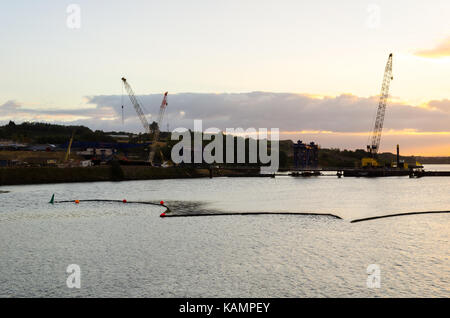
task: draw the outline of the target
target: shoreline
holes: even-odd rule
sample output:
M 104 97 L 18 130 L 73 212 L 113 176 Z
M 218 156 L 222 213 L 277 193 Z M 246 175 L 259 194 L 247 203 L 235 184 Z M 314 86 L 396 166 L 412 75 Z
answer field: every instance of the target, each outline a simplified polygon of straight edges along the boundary
M 128 166 L 124 165 L 118 166 L 113 166 L 105 165 L 105 166 L 61 168 L 53 167 L 30 167 L 0 168 L 0 186 L 17 185 L 46 184 L 71 183 L 84 182 L 102 182 L 146 180 L 176 179 L 199 178 L 224 177 L 267 177 L 269 176 L 259 174 L 259 168 L 257 172 L 253 169 L 238 171 L 223 169 L 219 171 L 202 168 L 180 167 L 173 167 L 165 168 L 145 166 Z
M 244 177 L 260 178 L 275 177 L 277 174 L 261 174 L 259 168 L 251 167 L 243 169 L 224 168 L 220 169 L 215 169 L 188 167 L 170 167 L 166 168 L 146 166 L 110 165 L 101 165 L 103 166 L 85 167 L 69 167 L 65 168 L 51 167 L 26 167 L 0 168 L 0 186 L 44 184 L 74 183 L 85 182 L 112 182 L 146 180 L 182 179 L 229 177 L 235 178 Z M 425 171 L 412 173 L 409 171 L 385 171 L 354 169 L 342 169 L 344 177 L 372 177 L 409 176 L 410 178 L 433 177 L 446 177 L 450 176 L 450 171 Z M 310 177 L 309 175 L 299 177 Z M 340 177 L 338 173 L 336 177 Z M 0 194 L 5 192 L 0 191 Z
M 45 184 L 60 183 L 94 182 L 111 181 L 153 180 L 162 179 L 191 178 L 202 178 L 209 177 L 209 171 L 205 169 L 171 168 L 166 168 L 162 169 L 158 168 L 142 166 L 121 166 L 118 172 L 116 168 L 109 166 L 97 166 L 82 168 L 78 167 L 70 168 L 44 167 L 34 168 L 35 167 L 19 168 L 0 168 L 0 186 L 15 185 Z

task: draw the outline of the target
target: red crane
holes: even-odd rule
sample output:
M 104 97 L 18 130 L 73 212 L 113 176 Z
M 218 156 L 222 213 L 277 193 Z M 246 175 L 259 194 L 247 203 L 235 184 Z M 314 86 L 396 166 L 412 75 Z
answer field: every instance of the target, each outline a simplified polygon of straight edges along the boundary
M 165 111 L 165 110 L 168 104 L 167 102 L 167 98 L 168 92 L 165 92 L 160 108 L 159 117 L 158 116 L 157 126 L 153 134 L 153 139 L 150 153 L 149 158 L 150 163 L 153 165 L 154 155 L 155 157 L 156 144 L 159 138 L 160 128 L 160 124 L 161 126 L 163 118 Z

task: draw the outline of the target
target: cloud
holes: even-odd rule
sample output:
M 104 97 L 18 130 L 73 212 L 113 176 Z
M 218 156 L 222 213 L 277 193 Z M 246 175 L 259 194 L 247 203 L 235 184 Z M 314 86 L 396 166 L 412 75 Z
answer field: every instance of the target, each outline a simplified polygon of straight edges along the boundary
M 371 130 L 378 103 L 377 96 L 366 98 L 348 94 L 343 94 L 335 97 L 317 96 L 302 94 L 261 92 L 225 93 L 220 94 L 200 93 L 182 93 L 169 95 L 168 106 L 162 128 L 166 130 L 166 124 L 170 123 L 170 130 L 179 127 L 193 128 L 193 119 L 203 119 L 203 128 L 216 127 L 222 130 L 229 128 L 279 128 L 283 139 L 292 139 L 315 140 L 328 147 L 355 148 L 364 148 Z M 0 106 L 0 122 L 34 120 L 87 126 L 93 129 L 142 132 L 143 128 L 130 102 L 127 98 L 124 109 L 124 125 L 122 125 L 121 95 L 99 95 L 86 97 L 88 107 L 73 109 L 31 109 L 17 102 L 9 101 Z M 400 140 L 408 140 L 411 147 L 420 139 L 423 146 L 433 140 L 443 141 L 447 145 L 450 138 L 450 100 L 433 100 L 424 108 L 397 102 L 390 102 L 387 109 L 382 144 L 390 148 Z M 156 120 L 163 94 L 139 95 L 138 97 L 145 109 L 144 111 L 149 121 Z
M 13 112 L 17 110 L 17 109 L 21 107 L 21 104 L 13 100 L 11 100 L 4 103 L 4 104 L 0 106 L 1 107 L 0 110 L 4 111 L 5 112 Z
M 400 144 L 400 151 L 402 155 L 415 155 L 438 156 L 450 156 L 450 133 L 442 134 L 420 133 L 412 134 L 402 131 L 391 131 L 387 130 L 382 136 L 381 141 L 381 152 L 388 152 L 395 153 L 397 144 Z M 318 143 L 321 147 L 328 148 L 355 149 L 364 149 L 368 141 L 368 134 L 359 133 L 310 133 L 306 132 L 299 134 L 280 134 L 280 139 L 291 139 L 295 140 L 299 139 L 307 142 L 314 141 Z
M 429 102 L 428 105 L 438 110 L 440 110 L 444 112 L 450 113 L 450 101 L 449 99 L 446 99 L 442 100 L 434 100 Z
M 202 119 L 205 127 L 216 127 L 220 129 L 238 127 L 273 128 L 279 128 L 284 131 L 299 131 L 366 132 L 371 129 L 378 102 L 378 97 L 364 98 L 348 94 L 332 97 L 323 97 L 319 98 L 301 94 L 260 92 L 234 93 L 213 94 L 185 93 L 169 95 L 169 104 L 165 114 L 172 128 L 176 126 L 192 128 L 194 119 Z M 445 101 L 433 101 L 431 109 L 398 103 L 390 103 L 387 110 L 385 128 L 395 130 L 414 129 L 418 131 L 449 131 L 450 114 L 443 108 L 445 104 Z M 102 109 L 110 107 L 116 111 L 120 111 L 120 96 L 103 96 L 90 97 L 89 102 Z M 162 95 L 144 95 L 139 98 L 151 114 L 155 120 Z M 131 118 L 135 117 L 134 111 L 129 102 L 125 109 L 125 116 L 131 124 Z
M 70 123 L 80 121 L 81 123 L 85 121 L 88 122 L 92 120 L 98 121 L 99 120 L 112 120 L 117 119 L 117 112 L 110 107 L 97 107 L 68 109 L 61 109 L 31 108 L 24 105 L 13 100 L 9 100 L 0 106 L 0 122 L 8 121 L 11 120 L 19 122 L 28 121 L 37 121 L 61 123 Z
M 424 57 L 429 58 L 435 58 L 450 57 L 450 36 L 449 36 L 440 43 L 434 48 L 430 49 L 422 50 L 415 52 L 415 55 Z

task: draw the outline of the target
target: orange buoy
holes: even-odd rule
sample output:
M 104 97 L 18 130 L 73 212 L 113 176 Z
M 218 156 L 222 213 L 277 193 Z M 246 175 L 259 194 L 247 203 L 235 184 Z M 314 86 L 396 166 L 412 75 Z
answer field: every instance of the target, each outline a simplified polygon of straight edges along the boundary
M 164 212 L 162 213 L 161 213 L 160 217 L 165 217 L 166 216 Z
M 75 204 L 79 204 L 81 202 L 79 200 L 75 200 Z
M 164 203 L 164 201 L 161 200 L 160 203 L 162 206 Z
M 124 203 L 127 203 L 127 200 L 125 199 L 124 198 L 122 202 Z

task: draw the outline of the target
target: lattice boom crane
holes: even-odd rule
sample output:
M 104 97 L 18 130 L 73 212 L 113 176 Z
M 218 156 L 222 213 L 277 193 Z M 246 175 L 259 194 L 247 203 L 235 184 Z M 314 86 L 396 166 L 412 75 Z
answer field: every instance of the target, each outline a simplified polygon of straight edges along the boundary
M 163 118 L 165 111 L 166 108 L 168 104 L 167 102 L 167 98 L 168 92 L 165 92 L 162 103 L 161 103 L 159 115 L 156 128 L 153 135 L 153 140 L 151 148 L 149 159 L 150 162 L 153 166 L 153 162 L 155 154 L 156 148 L 156 144 L 158 140 L 160 131 L 160 126 L 162 123 Z
M 126 79 L 127 78 L 122 77 L 122 80 L 125 88 L 133 105 L 138 116 L 147 134 L 150 134 L 150 126 L 145 116 L 141 106 L 136 97 L 131 87 L 128 83 Z
M 367 145 L 367 151 L 371 153 L 373 157 L 377 154 L 379 149 L 384 120 L 387 102 L 389 94 L 389 89 L 391 80 L 393 80 L 392 71 L 392 52 L 389 56 L 385 69 L 380 98 L 374 126 L 372 134 L 369 138 L 369 145 Z
M 151 133 L 151 129 L 140 104 L 135 95 L 131 87 L 127 82 L 126 78 L 122 77 L 122 81 L 131 101 L 140 120 L 144 128 L 146 133 L 150 135 Z M 164 95 L 163 100 L 160 107 L 159 118 L 158 116 L 157 126 L 153 134 L 153 140 L 148 160 L 153 166 L 153 161 L 155 154 L 156 147 L 156 143 L 158 139 L 160 130 L 159 129 L 160 125 L 162 122 L 165 110 L 168 104 L 167 99 L 168 91 Z

